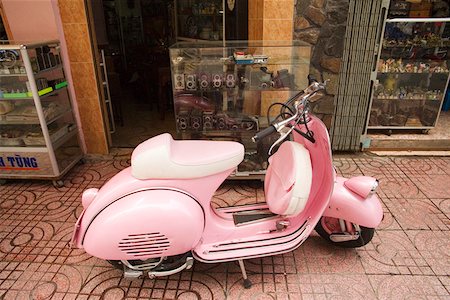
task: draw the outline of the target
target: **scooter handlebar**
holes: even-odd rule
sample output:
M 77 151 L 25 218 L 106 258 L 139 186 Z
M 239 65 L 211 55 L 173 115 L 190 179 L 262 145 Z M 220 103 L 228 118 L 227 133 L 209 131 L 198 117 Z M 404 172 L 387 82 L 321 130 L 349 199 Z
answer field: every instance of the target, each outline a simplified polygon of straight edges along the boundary
M 257 142 L 262 139 L 268 136 L 277 131 L 275 127 L 272 125 L 270 125 L 270 126 L 263 130 L 255 134 L 256 135 L 252 137 L 252 141 L 256 143 Z
M 295 98 L 301 97 L 301 100 L 295 102 L 295 114 L 294 114 L 288 118 L 276 123 L 271 124 L 270 126 L 263 130 L 257 133 L 252 137 L 252 141 L 255 143 L 264 138 L 275 132 L 279 131 L 289 123 L 297 118 L 302 113 L 304 109 L 307 105 L 309 97 L 313 95 L 317 92 L 321 90 L 325 90 L 326 84 L 326 80 L 324 83 L 320 83 L 311 76 L 308 77 L 310 84 L 306 89 L 292 97 L 288 102 L 295 100 Z

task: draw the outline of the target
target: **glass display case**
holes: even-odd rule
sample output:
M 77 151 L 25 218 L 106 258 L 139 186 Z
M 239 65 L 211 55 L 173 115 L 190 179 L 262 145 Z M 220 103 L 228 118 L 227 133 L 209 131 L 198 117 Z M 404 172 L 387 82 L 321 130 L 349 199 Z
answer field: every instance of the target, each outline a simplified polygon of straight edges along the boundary
M 61 58 L 59 42 L 55 41 L 41 43 L 25 44 L 2 41 L 0 45 L 0 179 L 13 178 L 28 178 L 49 179 L 53 180 L 55 185 L 62 185 L 60 178 L 77 162 L 82 158 L 82 151 L 79 145 L 78 130 L 74 117 Z
M 450 18 L 443 19 L 392 19 L 386 20 L 380 55 L 377 67 L 377 78 L 375 82 L 371 108 L 367 129 L 386 129 L 390 132 L 394 129 L 420 129 L 426 132 L 435 126 L 437 121 L 444 98 L 449 76 L 448 52 L 450 45 Z
M 274 103 L 286 101 L 298 91 L 307 87 L 307 77 L 309 73 L 310 53 L 310 46 L 296 41 L 282 42 L 252 42 L 231 41 L 223 43 L 178 43 L 170 48 L 170 54 L 174 104 L 178 137 L 182 139 L 205 139 L 238 141 L 245 146 L 246 154 L 243 162 L 239 165 L 236 175 L 241 176 L 264 174 L 267 167 L 268 149 L 278 136 L 270 137 L 256 144 L 251 141 L 251 137 L 259 130 L 268 126 L 269 122 L 280 113 L 280 106 L 270 106 Z

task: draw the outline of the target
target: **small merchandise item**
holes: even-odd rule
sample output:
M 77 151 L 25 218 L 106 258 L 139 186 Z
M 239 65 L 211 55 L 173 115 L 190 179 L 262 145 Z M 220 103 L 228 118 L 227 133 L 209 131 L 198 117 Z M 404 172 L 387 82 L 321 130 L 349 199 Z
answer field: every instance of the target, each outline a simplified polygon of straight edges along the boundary
M 184 90 L 185 88 L 185 78 L 184 74 L 176 73 L 174 75 L 174 86 L 175 90 Z
M 252 64 L 254 63 L 254 59 L 252 54 L 245 54 L 245 52 L 241 51 L 238 51 L 234 52 L 233 56 L 236 63 L 237 64 Z
M 39 120 L 35 106 L 29 105 L 23 105 L 16 107 L 16 109 L 10 113 L 6 115 L 6 121 L 19 121 L 36 122 Z M 62 111 L 62 107 L 56 103 L 52 102 L 53 103 L 43 103 L 42 107 L 44 115 L 46 120 L 50 120 L 58 115 Z
M 37 61 L 39 68 L 39 70 L 43 70 L 52 67 L 51 60 L 49 55 L 50 51 L 50 47 L 46 46 L 41 47 L 37 48 L 36 49 Z
M 177 124 L 177 128 L 180 130 L 184 130 L 188 129 L 188 125 L 190 122 L 190 120 L 189 113 L 184 111 L 182 112 L 178 113 L 176 122 Z
M 21 130 L 17 129 L 14 129 L 10 130 L 4 131 L 0 133 L 0 145 L 3 146 L 22 146 L 24 142 L 23 141 L 23 133 Z
M 38 78 L 37 80 L 36 78 L 36 83 L 38 90 L 42 90 L 48 87 L 48 82 L 46 78 Z
M 36 131 L 34 132 L 30 132 L 25 136 L 24 141 L 27 146 L 34 146 L 41 145 L 45 145 L 45 140 L 42 131 Z
M 256 64 L 266 64 L 268 61 L 268 56 L 264 55 L 254 55 L 253 58 L 253 63 Z
M 290 72 L 286 69 L 282 69 L 278 71 L 277 70 L 277 75 L 273 79 L 275 87 L 278 88 L 291 88 L 291 89 L 295 88 L 295 81 L 294 74 L 288 73 Z
M 232 73 L 227 73 L 226 76 L 225 83 L 227 88 L 234 88 L 236 83 L 235 75 Z
M 14 103 L 11 101 L 0 101 L 0 115 L 3 115 L 8 113 L 14 110 Z
M 218 88 L 220 88 L 222 85 L 222 75 L 217 73 L 212 75 L 212 83 L 213 87 Z
M 186 90 L 190 90 L 194 91 L 197 90 L 197 82 L 196 75 L 192 74 L 189 74 L 185 75 L 185 82 Z
M 26 146 L 38 146 L 45 145 L 45 141 L 42 130 L 39 128 L 35 128 L 37 129 L 31 130 L 25 134 L 23 139 Z M 48 126 L 48 129 L 51 141 L 54 142 L 58 140 L 68 133 L 69 128 L 70 124 L 65 124 L 61 126 L 57 126 L 59 125 L 55 123 L 53 123 Z
M 201 73 L 203 74 L 200 74 L 199 79 L 199 84 L 201 89 L 205 89 L 209 87 L 209 83 L 210 79 L 209 80 L 209 75 L 205 73 Z
M 188 111 L 192 110 L 207 111 L 214 111 L 215 107 L 211 100 L 205 97 L 193 95 L 193 94 L 184 93 L 182 94 L 176 95 L 174 100 L 174 104 L 176 112 L 178 112 L 181 110 Z
M 214 123 L 214 119 L 213 112 L 204 112 L 203 115 L 203 130 L 209 130 L 213 129 Z

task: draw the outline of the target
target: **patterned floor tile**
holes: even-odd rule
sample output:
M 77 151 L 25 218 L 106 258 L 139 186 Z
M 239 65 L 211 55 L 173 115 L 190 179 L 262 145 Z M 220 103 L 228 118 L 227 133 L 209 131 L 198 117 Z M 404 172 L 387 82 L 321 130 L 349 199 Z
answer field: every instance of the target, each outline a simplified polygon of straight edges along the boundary
M 130 165 L 128 153 L 123 159 L 109 160 L 92 160 L 76 166 L 65 178 L 63 187 L 55 188 L 50 182 L 12 180 L 0 187 L 0 299 L 249 299 L 421 299 L 446 299 L 450 294 L 449 272 L 450 268 L 450 197 L 447 184 L 450 180 L 450 159 L 437 157 L 427 158 L 408 157 L 391 158 L 362 155 L 351 156 L 341 155 L 334 159 L 338 174 L 348 177 L 362 175 L 373 176 L 380 179 L 379 195 L 383 204 L 384 218 L 372 241 L 364 247 L 356 249 L 338 248 L 324 241 L 315 232 L 298 250 L 280 255 L 244 261 L 253 286 L 250 290 L 243 289 L 241 272 L 236 262 L 211 264 L 195 263 L 193 269 L 164 278 L 126 279 L 107 262 L 90 256 L 81 249 L 68 249 L 74 223 L 82 210 L 80 199 L 82 191 L 89 187 L 100 187 L 115 174 Z M 237 204 L 265 202 L 262 181 L 230 181 L 222 185 L 214 196 L 214 207 L 224 207 Z
M 448 299 L 449 295 L 448 293 L 437 277 L 429 276 L 404 276 L 368 275 L 369 279 L 375 291 L 377 298 L 381 300 L 402 299 Z
M 355 249 L 349 249 L 337 247 L 327 242 L 317 235 L 309 237 L 301 247 L 294 251 L 298 273 L 321 274 L 364 274 L 364 270 L 361 261 L 360 257 Z
M 379 186 L 377 190 L 377 194 L 383 198 L 396 198 L 407 199 L 426 198 L 425 194 L 420 189 L 410 178 L 403 174 L 393 176 L 392 174 L 385 175 L 384 174 L 369 175 L 374 177 L 379 180 Z
M 440 169 L 441 169 L 448 175 L 450 175 L 450 157 L 441 157 L 439 158 L 433 158 L 434 163 L 438 165 Z
M 262 189 L 262 184 L 258 181 L 238 181 L 236 182 L 227 182 L 222 185 L 216 192 L 212 200 L 213 204 L 213 207 L 227 207 L 235 205 L 239 205 L 252 204 L 257 203 L 262 201 L 258 200 L 257 193 L 257 189 Z
M 446 231 L 406 231 L 406 233 L 423 258 L 433 271 L 435 275 L 450 276 L 450 232 Z
M 409 158 L 401 157 L 395 157 L 391 159 L 405 174 L 409 176 L 420 175 L 444 175 L 446 174 L 443 168 L 441 162 L 434 158 L 422 157 L 407 157 Z
M 431 199 L 431 200 L 435 205 L 446 217 L 443 221 L 445 223 L 449 224 L 450 220 L 450 198 L 446 199 Z
M 383 198 L 383 201 L 388 208 L 390 213 L 395 216 L 395 220 L 400 224 L 401 228 L 405 230 L 416 229 L 445 230 L 450 230 L 450 221 L 446 215 L 430 200 L 426 198 L 424 199 L 412 199 L 396 198 L 392 199 L 388 198 Z
M 401 230 L 401 228 L 399 224 L 394 216 L 386 205 L 385 202 L 389 201 L 391 200 L 387 200 L 380 197 L 380 199 L 383 209 L 383 218 L 381 223 L 378 227 L 377 230 Z
M 362 171 L 360 169 L 355 163 L 351 157 L 336 157 L 338 158 L 333 158 L 333 164 L 335 167 L 338 173 L 342 176 L 342 174 L 352 174 L 353 176 L 362 175 L 363 175 Z
M 255 275 L 249 277 L 253 284 L 251 289 L 245 290 L 235 278 L 230 278 L 231 284 L 228 294 L 228 299 L 364 299 L 376 299 L 375 294 L 366 275 L 337 275 L 315 274 L 306 274 L 304 275 L 283 275 L 266 280 L 264 276 Z
M 352 158 L 355 164 L 364 175 L 371 176 L 378 175 L 374 177 L 376 177 L 381 174 L 388 175 L 395 177 L 400 176 L 405 174 L 400 167 L 396 165 L 394 161 L 387 157 L 360 156 Z
M 417 187 L 429 198 L 446 198 L 450 197 L 450 192 L 449 175 L 418 175 L 411 179 Z
M 450 294 L 450 276 L 440 276 L 438 277 L 440 281 L 444 286 L 446 289 L 448 293 L 449 296 Z
M 377 231 L 371 243 L 363 247 L 356 250 L 361 257 L 361 261 L 366 274 L 382 274 L 423 275 L 433 275 L 432 271 L 428 264 L 414 245 L 403 231 L 387 231 Z

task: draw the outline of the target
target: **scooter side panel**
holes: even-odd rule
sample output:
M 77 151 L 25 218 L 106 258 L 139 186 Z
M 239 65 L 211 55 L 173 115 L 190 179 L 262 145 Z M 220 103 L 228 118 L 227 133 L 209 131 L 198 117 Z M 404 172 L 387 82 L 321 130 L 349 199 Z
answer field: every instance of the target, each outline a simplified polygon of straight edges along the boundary
M 343 219 L 362 226 L 371 228 L 375 228 L 380 224 L 383 217 L 383 210 L 379 200 L 375 193 L 364 199 L 355 193 L 346 188 L 344 184 L 346 179 L 339 176 L 336 181 L 334 191 L 330 203 L 324 212 L 324 216 Z
M 197 200 L 204 206 L 206 211 L 209 207 L 209 201 L 217 188 L 233 170 L 228 171 L 214 175 L 201 178 L 178 180 L 141 180 L 134 178 L 131 174 L 131 168 L 126 168 L 118 173 L 105 184 L 99 191 L 88 207 L 86 207 L 81 221 L 79 221 L 78 238 L 80 242 L 76 245 L 83 248 L 83 238 L 87 229 L 101 211 L 113 202 L 121 198 L 138 191 L 148 190 L 162 188 L 183 191 Z
M 204 228 L 204 215 L 201 206 L 192 198 L 182 193 L 168 190 L 151 190 L 134 193 L 112 203 L 100 212 L 88 228 L 84 237 L 83 245 L 86 252 L 100 258 L 110 260 L 123 260 L 144 259 L 181 254 L 189 251 L 199 242 Z

